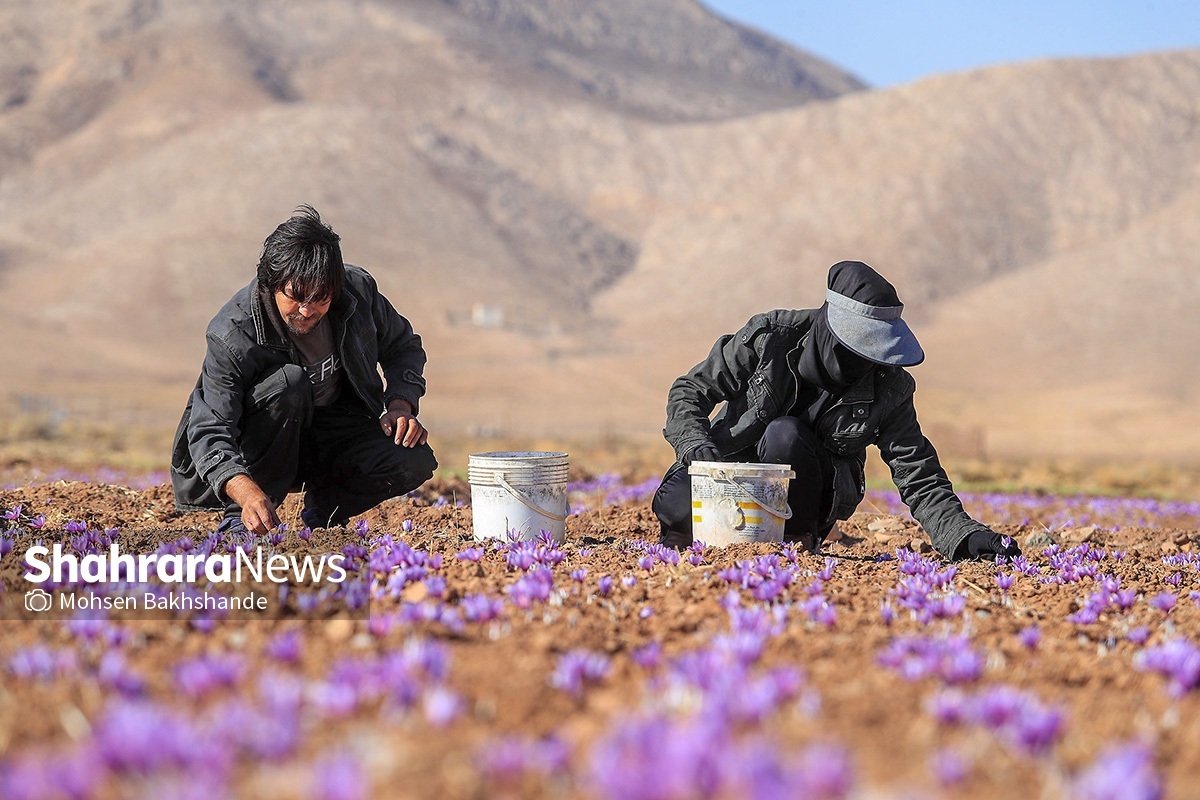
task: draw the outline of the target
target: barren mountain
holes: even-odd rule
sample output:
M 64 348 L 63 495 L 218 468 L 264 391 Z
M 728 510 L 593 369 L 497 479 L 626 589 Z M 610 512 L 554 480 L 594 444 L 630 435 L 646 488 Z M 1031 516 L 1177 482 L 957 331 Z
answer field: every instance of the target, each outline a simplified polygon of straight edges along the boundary
M 1200 208 L 1200 52 L 1183 52 L 1114 60 L 1040 62 L 941 77 L 874 92 L 840 69 L 713 15 L 692 0 L 405 0 L 183 3 L 25 0 L 0 6 L 0 364 L 9 395 L 46 395 L 70 410 L 145 407 L 164 425 L 177 414 L 200 366 L 204 324 L 230 294 L 250 279 L 262 240 L 298 203 L 311 202 L 342 235 L 346 259 L 367 266 L 424 337 L 431 357 L 426 415 L 436 430 L 651 434 L 659 428 L 668 383 L 756 310 L 819 304 L 828 265 L 843 258 L 863 258 L 894 280 L 930 358 L 916 372 L 925 422 L 982 429 L 993 452 L 1187 457 L 1196 444 L 1198 323 L 1187 307 L 1200 278 L 1195 219 Z

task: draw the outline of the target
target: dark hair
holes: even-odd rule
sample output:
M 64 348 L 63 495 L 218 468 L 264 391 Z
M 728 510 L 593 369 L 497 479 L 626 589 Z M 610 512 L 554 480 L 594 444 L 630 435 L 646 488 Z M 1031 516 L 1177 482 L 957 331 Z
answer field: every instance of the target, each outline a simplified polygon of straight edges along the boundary
M 344 278 L 344 266 L 340 249 L 340 238 L 310 205 L 305 204 L 298 207 L 290 218 L 278 226 L 264 242 L 257 268 L 258 283 L 272 293 L 282 291 L 290 281 L 292 298 L 302 301 L 322 300 L 326 298 L 336 300 L 340 294 Z

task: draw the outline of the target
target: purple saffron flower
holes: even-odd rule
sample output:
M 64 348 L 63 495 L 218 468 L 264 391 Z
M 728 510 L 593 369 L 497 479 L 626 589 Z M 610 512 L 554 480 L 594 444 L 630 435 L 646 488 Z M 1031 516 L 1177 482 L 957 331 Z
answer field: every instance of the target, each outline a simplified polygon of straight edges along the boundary
M 1200 649 L 1185 639 L 1174 639 L 1152 648 L 1142 651 L 1135 662 L 1140 669 L 1157 672 L 1168 679 L 1170 683 L 1170 692 L 1173 697 L 1179 698 L 1200 684 Z
M 469 547 L 461 552 L 457 553 L 455 558 L 462 561 L 478 563 L 483 557 L 486 551 L 481 547 Z
M 655 669 L 660 665 L 662 656 L 661 649 L 661 645 L 657 642 L 651 642 L 646 645 L 637 649 L 632 652 L 631 657 L 635 663 L 644 669 L 651 670 Z
M 599 594 L 603 597 L 607 597 L 611 591 L 613 584 L 613 578 L 609 575 L 602 575 L 598 581 L 598 588 Z
M 30 528 L 37 530 L 43 529 L 46 523 L 46 519 L 44 514 L 39 514 L 30 520 L 28 524 Z
M 1127 611 L 1135 605 L 1137 596 L 1136 590 L 1131 589 L 1117 591 L 1113 597 L 1113 601 L 1118 608 L 1123 611 Z
M 218 688 L 234 686 L 242 676 L 242 658 L 233 654 L 219 655 L 204 656 L 180 662 L 175 667 L 175 685 L 186 694 L 194 698 L 198 698 Z
M 608 657 L 601 653 L 596 653 L 584 650 L 572 650 L 560 657 L 555 670 L 550 679 L 551 685 L 576 697 L 581 697 L 585 684 L 599 681 L 607 674 L 610 664 Z
M 585 582 L 589 571 L 585 568 L 578 568 L 571 571 L 569 576 L 573 580 L 579 583 Z
M 1017 637 L 1019 642 L 1028 650 L 1035 650 L 1039 646 L 1041 638 L 1040 629 L 1034 624 L 1023 629 L 1019 632 Z
M 322 759 L 316 766 L 315 785 L 315 794 L 319 800 L 366 800 L 370 795 L 369 782 L 360 763 L 348 754 L 344 753 Z
M 929 768 L 939 785 L 948 788 L 962 783 L 969 774 L 969 766 L 961 755 L 953 750 L 943 749 L 935 752 L 931 758 Z
M 23 504 L 18 504 L 3 514 L 3 519 L 12 522 L 16 522 L 20 520 L 21 514 L 23 508 Z
M 1011 573 L 998 572 L 994 579 L 997 586 L 1002 593 L 1007 593 L 1013 585 L 1015 580 L 1015 575 Z
M 1157 595 L 1149 601 L 1152 606 L 1165 614 L 1169 613 L 1175 606 L 1177 601 L 1177 595 L 1169 592 L 1164 592 Z
M 292 664 L 299 663 L 302 652 L 302 641 L 298 630 L 292 629 L 279 634 L 270 641 L 265 649 L 268 657 L 281 662 Z
M 1072 784 L 1072 796 L 1084 800 L 1160 800 L 1163 794 L 1163 783 L 1154 770 L 1153 752 L 1143 744 L 1127 744 L 1119 746 L 1111 746 L 1101 753 L 1092 764 L 1082 771 Z
M 1131 642 L 1139 646 L 1144 645 L 1149 638 L 1150 632 L 1148 628 L 1141 626 L 1128 630 L 1126 638 Z
M 425 693 L 422 703 L 423 710 L 426 721 L 434 727 L 439 728 L 445 727 L 455 720 L 460 713 L 462 703 L 456 694 L 442 686 L 434 686 Z

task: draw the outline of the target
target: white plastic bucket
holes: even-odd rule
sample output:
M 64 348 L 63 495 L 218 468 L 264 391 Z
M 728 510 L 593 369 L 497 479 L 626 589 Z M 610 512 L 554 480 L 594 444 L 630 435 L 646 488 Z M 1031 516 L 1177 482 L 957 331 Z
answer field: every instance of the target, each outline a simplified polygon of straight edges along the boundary
M 559 543 L 565 539 L 565 521 L 567 513 L 568 454 L 556 452 L 489 452 L 469 455 L 468 476 L 471 488 L 474 540 L 506 539 L 513 530 L 524 540 L 532 539 L 547 530 Z
M 796 475 L 786 464 L 737 463 L 695 461 L 690 466 L 693 524 L 693 539 L 709 545 L 724 545 L 749 542 L 779 542 L 783 540 L 785 522 L 792 514 L 787 502 L 788 481 Z

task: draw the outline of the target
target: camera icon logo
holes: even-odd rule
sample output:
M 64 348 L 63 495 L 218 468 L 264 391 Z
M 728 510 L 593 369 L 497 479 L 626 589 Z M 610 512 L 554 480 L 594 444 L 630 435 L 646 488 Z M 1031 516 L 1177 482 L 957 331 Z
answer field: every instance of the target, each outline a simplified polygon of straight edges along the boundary
M 53 603 L 51 594 L 39 588 L 26 592 L 24 597 L 26 610 L 39 613 L 50 609 Z

